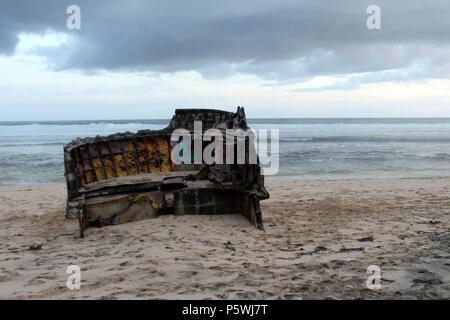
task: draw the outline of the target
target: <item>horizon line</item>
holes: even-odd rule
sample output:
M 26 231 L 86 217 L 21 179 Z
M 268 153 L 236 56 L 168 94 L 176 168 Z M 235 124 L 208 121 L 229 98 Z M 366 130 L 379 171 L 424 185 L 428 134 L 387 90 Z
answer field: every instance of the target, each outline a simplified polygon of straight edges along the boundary
M 411 117 L 261 117 L 247 118 L 247 121 L 256 120 L 291 120 L 295 119 L 300 120 L 343 120 L 347 119 L 354 120 L 364 120 L 368 119 L 387 120 L 408 120 L 423 119 L 436 120 L 443 119 L 450 120 L 450 116 L 440 117 L 416 117 Z M 45 120 L 0 120 L 0 123 L 23 122 L 66 122 L 107 121 L 149 121 L 147 120 L 156 121 L 169 121 L 173 118 L 140 118 L 142 119 L 135 118 L 115 119 L 111 118 L 109 119 L 67 119 Z

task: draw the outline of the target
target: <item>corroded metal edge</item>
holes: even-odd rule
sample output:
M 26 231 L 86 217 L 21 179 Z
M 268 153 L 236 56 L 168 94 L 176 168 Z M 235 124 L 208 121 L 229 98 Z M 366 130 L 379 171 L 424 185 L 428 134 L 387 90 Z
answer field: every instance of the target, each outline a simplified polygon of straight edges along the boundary
M 192 132 L 195 121 L 202 121 L 203 132 L 214 127 L 223 132 L 227 129 L 248 129 L 244 109 L 239 106 L 236 113 L 210 109 L 177 109 L 168 126 L 161 130 L 142 130 L 135 133 L 128 132 L 82 139 L 78 138 L 64 147 L 65 172 L 68 195 L 66 207 L 66 218 L 79 218 L 81 236 L 87 227 L 124 223 L 167 214 L 215 214 L 240 213 L 259 229 L 264 230 L 259 201 L 270 197 L 264 186 L 264 180 L 258 160 L 256 164 L 173 165 L 170 158 L 171 149 L 170 138 L 172 132 L 176 129 L 182 128 Z M 246 148 L 255 147 L 247 141 Z

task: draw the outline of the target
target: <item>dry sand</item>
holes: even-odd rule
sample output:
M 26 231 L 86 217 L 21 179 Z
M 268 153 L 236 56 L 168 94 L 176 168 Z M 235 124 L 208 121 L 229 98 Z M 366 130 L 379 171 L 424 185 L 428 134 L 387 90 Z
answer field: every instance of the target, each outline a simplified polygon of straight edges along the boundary
M 375 179 L 370 180 L 313 181 L 297 180 L 268 180 L 266 184 L 272 197 L 261 204 L 266 232 L 258 231 L 241 216 L 165 216 L 154 219 L 116 226 L 88 229 L 85 239 L 78 238 L 78 221 L 64 219 L 65 186 L 60 184 L 0 187 L 0 299 L 134 299 L 255 299 L 378 299 L 393 298 L 450 299 L 450 179 Z M 72 264 L 81 266 L 81 290 L 69 290 L 66 286 L 66 267 Z M 379 265 L 382 273 L 381 290 L 369 290 L 366 285 L 368 265 Z M 441 221 L 436 224 L 425 223 L 415 216 Z M 41 250 L 28 250 L 32 244 L 42 244 Z M 362 242 L 357 239 L 371 236 L 373 241 Z

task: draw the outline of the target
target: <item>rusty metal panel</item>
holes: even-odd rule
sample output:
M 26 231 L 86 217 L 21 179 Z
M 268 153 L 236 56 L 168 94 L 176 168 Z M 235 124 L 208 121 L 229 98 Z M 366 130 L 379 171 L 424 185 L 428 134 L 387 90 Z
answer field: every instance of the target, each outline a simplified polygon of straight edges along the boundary
M 176 129 L 181 128 L 193 131 L 195 121 L 202 121 L 203 132 L 211 128 L 219 129 L 224 135 L 226 129 L 248 129 L 243 108 L 238 107 L 236 113 L 209 109 L 178 109 L 166 129 L 158 130 L 143 130 L 136 133 L 119 133 L 104 137 L 76 139 L 64 147 L 65 174 L 68 194 L 66 218 L 79 218 L 81 235 L 88 226 L 112 225 L 150 218 L 165 214 L 219 214 L 234 213 L 243 215 L 258 228 L 264 230 L 259 201 L 270 197 L 264 186 L 264 180 L 259 163 L 255 164 L 175 164 L 171 156 L 173 146 L 170 142 L 171 133 Z M 246 156 L 248 160 L 248 149 L 254 146 L 246 141 Z M 224 160 L 226 147 L 224 138 Z M 236 156 L 236 139 L 234 152 Z

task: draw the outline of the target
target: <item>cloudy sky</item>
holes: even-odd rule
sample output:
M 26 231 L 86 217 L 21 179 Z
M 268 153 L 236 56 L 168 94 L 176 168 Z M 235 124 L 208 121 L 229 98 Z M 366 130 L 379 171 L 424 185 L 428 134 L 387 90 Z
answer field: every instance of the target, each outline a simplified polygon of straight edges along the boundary
M 450 1 L 446 0 L 313 0 L 149 0 L 52 0 L 0 0 L 0 120 L 113 119 L 170 118 L 175 108 L 192 107 L 234 110 L 238 104 L 246 106 L 247 117 L 450 117 Z M 374 4 L 381 8 L 381 30 L 369 30 L 366 25 L 367 7 Z M 66 25 L 68 6 L 74 4 L 81 8 L 81 30 L 69 30 Z

